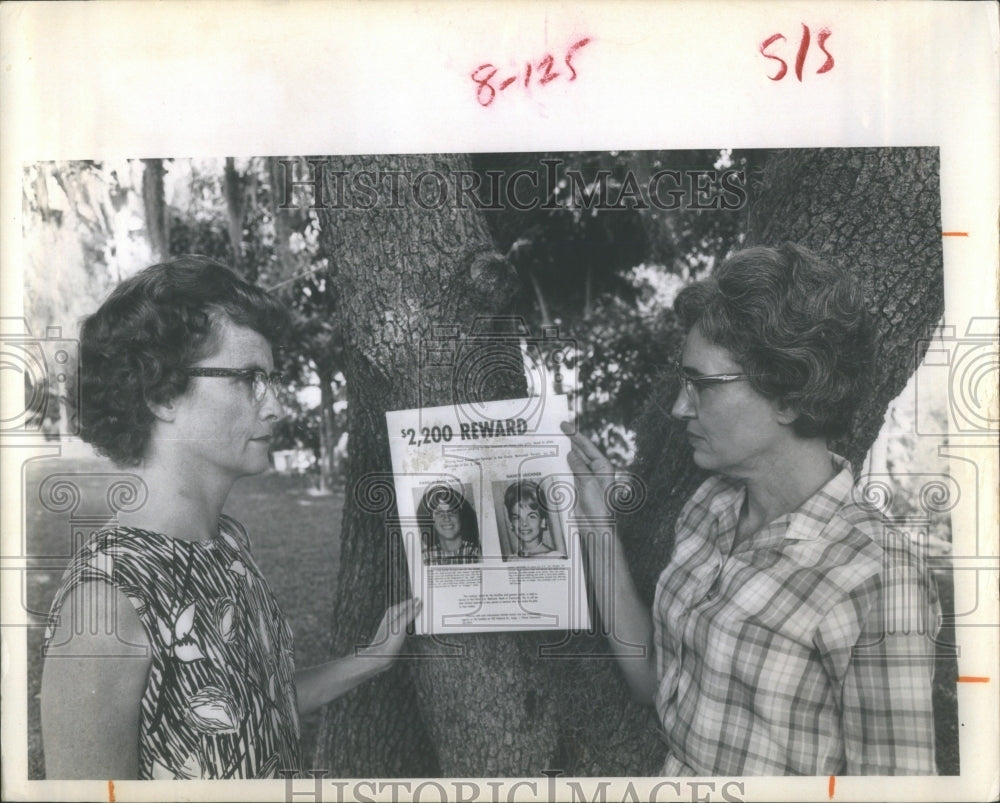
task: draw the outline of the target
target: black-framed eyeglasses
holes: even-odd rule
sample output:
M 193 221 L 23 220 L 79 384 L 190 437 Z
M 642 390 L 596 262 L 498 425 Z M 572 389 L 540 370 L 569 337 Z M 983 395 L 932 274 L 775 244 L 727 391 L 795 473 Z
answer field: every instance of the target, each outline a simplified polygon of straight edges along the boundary
M 696 404 L 699 400 L 699 395 L 702 390 L 709 387 L 755 378 L 760 375 L 742 373 L 705 375 L 693 375 L 686 373 L 683 366 L 674 364 L 673 370 L 682 388 L 691 402 Z
M 195 367 L 187 370 L 187 375 L 193 377 L 226 378 L 240 378 L 249 381 L 254 402 L 258 404 L 263 402 L 269 387 L 277 398 L 278 389 L 284 385 L 284 377 L 282 373 L 276 371 L 269 373 L 261 369 L 248 368 L 244 369 L 209 367 Z

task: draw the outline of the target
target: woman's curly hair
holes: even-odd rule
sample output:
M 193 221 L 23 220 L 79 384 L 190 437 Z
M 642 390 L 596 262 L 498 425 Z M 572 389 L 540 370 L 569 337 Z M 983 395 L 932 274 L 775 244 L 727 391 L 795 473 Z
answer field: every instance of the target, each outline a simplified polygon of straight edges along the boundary
M 216 349 L 219 323 L 223 318 L 258 332 L 274 347 L 278 346 L 290 321 L 286 310 L 264 291 L 242 280 L 225 266 L 203 257 L 187 256 L 151 266 L 120 283 L 97 311 L 84 320 L 81 331 L 80 357 L 81 437 L 120 466 L 137 466 L 144 457 L 154 419 L 149 403 L 165 403 L 185 392 L 189 381 L 186 370 Z
M 541 487 L 535 482 L 531 480 L 520 480 L 507 487 L 504 496 L 504 508 L 510 513 L 517 504 L 526 504 L 532 510 L 540 512 L 541 514 L 547 513 L 548 509 L 544 493 Z M 541 518 L 543 528 L 547 526 L 546 518 L 543 514 Z
M 730 351 L 758 392 L 787 406 L 799 413 L 792 427 L 799 436 L 831 438 L 843 434 L 849 424 L 873 361 L 872 331 L 860 287 L 843 271 L 836 269 L 805 248 L 789 242 L 776 248 L 754 247 L 734 253 L 706 280 L 691 285 L 680 292 L 673 307 L 686 331 L 697 325 L 704 336 L 711 342 Z

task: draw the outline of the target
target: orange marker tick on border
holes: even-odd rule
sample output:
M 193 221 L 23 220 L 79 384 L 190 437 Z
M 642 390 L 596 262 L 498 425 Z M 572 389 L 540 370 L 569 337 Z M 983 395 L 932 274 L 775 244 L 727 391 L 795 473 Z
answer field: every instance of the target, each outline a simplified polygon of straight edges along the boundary
M 968 232 L 954 231 L 943 231 L 941 236 L 950 237 L 967 237 L 969 236 Z
M 109 803 L 115 803 L 115 795 L 114 784 L 113 780 L 108 779 L 108 799 Z
M 834 775 L 829 776 L 828 789 L 828 795 L 829 799 L 833 799 L 835 790 L 835 785 L 836 779 Z
M 971 676 L 958 676 L 955 682 L 962 683 L 987 683 L 991 680 L 989 677 Z

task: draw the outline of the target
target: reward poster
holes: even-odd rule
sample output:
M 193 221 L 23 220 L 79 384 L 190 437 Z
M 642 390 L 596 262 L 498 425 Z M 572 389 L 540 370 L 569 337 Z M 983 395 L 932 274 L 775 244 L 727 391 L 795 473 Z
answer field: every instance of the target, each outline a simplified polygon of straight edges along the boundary
M 426 603 L 418 632 L 429 633 L 527 629 L 582 630 L 590 626 L 578 532 L 569 526 L 569 502 L 573 497 L 572 476 L 567 465 L 568 439 L 559 432 L 558 411 L 569 409 L 556 398 L 550 403 L 548 415 L 530 410 L 538 400 L 522 399 L 470 407 L 442 407 L 387 413 L 400 521 L 411 525 L 403 528 L 411 585 Z

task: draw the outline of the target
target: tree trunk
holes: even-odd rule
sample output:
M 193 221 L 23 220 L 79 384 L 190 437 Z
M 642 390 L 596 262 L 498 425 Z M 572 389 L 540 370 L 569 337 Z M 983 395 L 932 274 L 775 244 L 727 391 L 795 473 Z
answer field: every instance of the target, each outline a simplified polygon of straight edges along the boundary
M 223 188 L 227 212 L 228 232 L 233 255 L 233 264 L 238 273 L 243 273 L 243 260 L 242 255 L 243 229 L 242 179 L 236 169 L 234 158 L 226 157 L 224 165 Z M 245 274 L 248 281 L 256 281 L 256 266 L 251 266 L 251 270 Z
M 419 654 L 328 708 L 321 727 L 315 764 L 341 777 L 456 776 L 538 776 L 545 768 L 583 777 L 656 774 L 664 753 L 654 712 L 632 702 L 602 634 L 579 634 L 545 656 L 540 648 L 558 634 L 487 634 L 447 638 L 460 653 L 446 658 L 431 639 L 411 639 Z M 385 605 L 386 577 L 400 574 L 398 542 L 388 547 L 387 523 L 395 508 L 385 503 L 378 513 L 366 512 L 379 494 L 375 473 L 391 484 L 384 411 L 462 401 L 469 392 L 445 376 L 418 375 L 419 349 L 436 324 L 458 324 L 466 332 L 476 314 L 499 311 L 516 290 L 514 271 L 495 254 L 479 212 L 466 209 L 423 210 L 410 205 L 401 209 L 333 209 L 322 212 L 322 232 L 338 294 L 346 344 L 351 444 L 342 537 L 342 561 L 332 627 L 335 653 L 344 654 L 371 634 Z M 914 367 L 914 343 L 941 317 L 942 291 L 937 153 L 927 150 L 838 150 L 793 152 L 776 158 L 752 193 L 751 242 L 796 239 L 864 277 L 882 336 L 879 375 L 869 389 L 850 437 L 836 447 L 856 464 L 876 435 L 886 407 Z M 668 414 L 678 388 L 667 381 L 654 395 L 638 425 L 638 472 L 646 482 L 646 505 L 619 520 L 624 544 L 639 591 L 650 604 L 655 582 L 671 553 L 675 515 L 703 477 L 690 460 L 690 446 Z M 466 166 L 464 160 L 436 157 L 331 160 L 326 176 L 334 171 L 450 169 Z M 514 380 L 490 389 L 489 393 L 518 392 Z M 337 187 L 327 186 L 326 198 L 337 198 Z
M 400 208 L 351 209 L 350 196 L 345 207 L 322 211 L 322 230 L 343 327 L 349 418 L 348 490 L 341 535 L 342 562 L 333 618 L 333 650 L 341 655 L 371 636 L 387 600 L 387 577 L 405 577 L 398 537 L 388 539 L 395 505 L 372 511 L 370 478 L 391 478 L 385 411 L 444 404 L 476 398 L 516 397 L 525 393 L 525 378 L 500 372 L 489 378 L 487 387 L 466 387 L 450 368 L 421 372 L 421 349 L 435 333 L 434 325 L 453 325 L 468 333 L 478 315 L 503 312 L 519 288 L 514 270 L 498 253 L 479 212 L 449 204 L 430 210 L 411 204 Z M 493 634 L 450 637 L 462 656 L 444 655 L 432 639 L 411 640 L 421 659 L 405 662 L 328 708 L 318 738 L 316 767 L 330 767 L 340 776 L 509 775 L 542 769 L 558 737 L 558 722 L 551 697 L 535 689 L 548 685 L 535 670 L 536 635 Z M 452 157 L 380 157 L 329 160 L 325 197 L 338 198 L 337 170 L 351 177 L 365 171 L 406 171 L 409 176 L 432 169 L 447 177 L 454 169 L 469 169 L 468 159 Z
M 266 163 L 271 190 L 270 197 L 270 211 L 274 220 L 275 234 L 275 249 L 281 269 L 281 279 L 284 280 L 295 275 L 296 271 L 293 256 L 290 245 L 290 238 L 294 228 L 291 221 L 292 216 L 289 211 L 281 208 L 278 188 L 282 186 L 282 179 L 281 172 L 278 168 L 279 159 L 272 157 L 267 157 Z
M 167 259 L 169 252 L 169 223 L 165 199 L 164 178 L 165 171 L 162 159 L 144 159 L 143 163 L 144 167 L 142 182 L 142 195 L 147 229 L 153 260 L 157 262 Z
M 336 445 L 336 434 L 334 430 L 334 395 L 332 385 L 333 377 L 327 371 L 319 370 L 319 379 L 321 392 L 320 409 L 320 429 L 319 490 L 326 492 L 333 488 L 333 482 L 334 449 Z
M 887 406 L 902 390 L 924 355 L 916 346 L 923 339 L 923 345 L 943 313 L 943 257 L 940 216 L 939 159 L 937 148 L 887 148 L 784 152 L 773 159 L 764 172 L 751 207 L 748 244 L 772 244 L 787 240 L 803 244 L 854 275 L 864 285 L 875 324 L 878 344 L 877 369 L 846 436 L 832 446 L 858 467 L 880 431 Z

